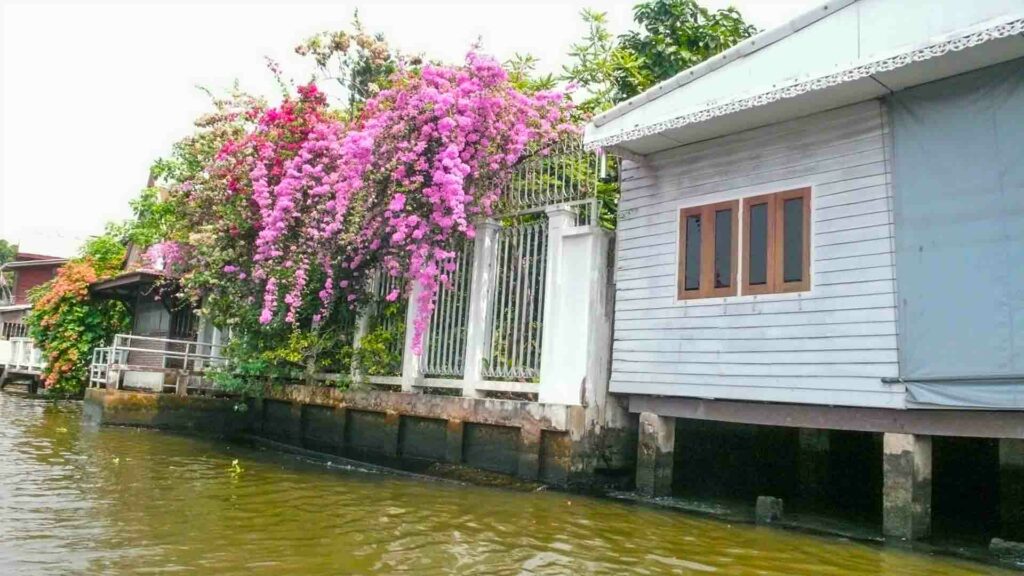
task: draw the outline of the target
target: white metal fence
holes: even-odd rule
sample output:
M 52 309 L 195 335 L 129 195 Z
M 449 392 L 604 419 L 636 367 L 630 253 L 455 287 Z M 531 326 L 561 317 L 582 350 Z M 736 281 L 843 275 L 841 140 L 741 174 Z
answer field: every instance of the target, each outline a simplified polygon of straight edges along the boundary
M 449 274 L 449 282 L 438 290 L 427 336 L 425 340 L 424 364 L 423 371 L 427 377 L 460 378 L 464 373 L 471 286 L 473 251 L 473 243 L 466 243 L 457 253 L 455 270 Z
M 521 164 L 510 179 L 496 209 L 496 213 L 517 213 L 532 209 L 542 209 L 547 206 L 564 204 L 592 198 L 595 194 L 599 164 L 598 155 L 584 151 L 578 139 L 570 138 L 558 143 L 543 154 L 536 155 Z
M 596 194 L 600 157 L 584 151 L 578 141 L 565 141 L 546 154 L 539 154 L 520 165 L 509 181 L 495 212 L 501 215 L 478 225 L 476 239 L 458 250 L 458 261 L 448 284 L 439 288 L 424 341 L 424 354 L 418 358 L 409 353 L 410 337 L 393 343 L 404 346 L 401 371 L 393 374 L 365 374 L 368 383 L 412 390 L 416 388 L 448 389 L 472 396 L 492 394 L 541 395 L 542 358 L 547 353 L 557 367 L 561 346 L 584 347 L 586 341 L 563 343 L 548 351 L 545 343 L 548 317 L 559 317 L 546 303 L 559 267 L 550 261 L 562 246 L 565 232 L 595 238 L 606 246 L 607 234 L 600 231 L 600 205 Z M 408 333 L 415 315 L 416 300 L 403 302 L 401 312 L 381 305 L 385 296 L 397 287 L 403 294 L 407 292 L 390 277 L 380 275 L 371 288 L 376 300 L 365 308 L 358 330 L 362 336 L 379 327 L 394 329 L 402 321 Z M 569 283 L 581 290 L 590 277 L 580 276 Z M 596 270 L 605 260 L 598 258 L 587 271 Z M 590 326 L 590 317 L 574 322 L 580 326 Z M 584 257 L 593 258 L 599 251 L 591 251 Z
M 495 280 L 489 300 L 487 342 L 482 373 L 484 377 L 501 380 L 531 380 L 539 377 L 547 247 L 548 243 L 548 223 L 546 218 L 540 217 L 528 222 L 504 226 L 498 231 Z

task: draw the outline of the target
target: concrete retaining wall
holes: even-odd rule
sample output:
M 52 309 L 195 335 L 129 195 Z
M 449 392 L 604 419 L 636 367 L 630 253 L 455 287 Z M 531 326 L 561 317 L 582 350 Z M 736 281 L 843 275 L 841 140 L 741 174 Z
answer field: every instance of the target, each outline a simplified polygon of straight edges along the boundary
M 559 486 L 588 487 L 606 482 L 608 469 L 622 467 L 620 478 L 630 477 L 633 431 L 586 430 L 583 407 L 502 400 L 377 391 L 350 391 L 308 386 L 268 386 L 261 398 L 248 401 L 246 410 L 238 411 L 238 400 L 195 396 L 181 397 L 170 395 L 95 389 L 86 391 L 86 417 L 103 424 L 153 427 L 227 435 L 247 433 L 297 447 L 386 465 L 422 467 L 438 462 L 461 465 Z
M 100 424 L 145 427 L 227 436 L 243 432 L 249 428 L 250 421 L 247 411 L 236 410 L 237 400 L 195 396 L 183 397 L 167 394 L 132 392 L 89 388 L 85 394 L 84 413 L 86 420 Z

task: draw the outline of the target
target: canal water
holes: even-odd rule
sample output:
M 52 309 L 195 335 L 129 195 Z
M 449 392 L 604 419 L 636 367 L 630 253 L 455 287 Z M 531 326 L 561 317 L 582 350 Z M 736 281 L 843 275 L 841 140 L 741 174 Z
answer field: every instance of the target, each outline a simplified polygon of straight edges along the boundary
M 997 568 L 840 540 L 711 520 L 637 505 L 552 492 L 525 492 L 475 487 L 347 469 L 271 451 L 149 430 L 84 426 L 79 402 L 55 403 L 0 393 L 0 574 L 206 574 L 217 575 L 300 574 L 561 574 L 916 575 L 1012 574 Z

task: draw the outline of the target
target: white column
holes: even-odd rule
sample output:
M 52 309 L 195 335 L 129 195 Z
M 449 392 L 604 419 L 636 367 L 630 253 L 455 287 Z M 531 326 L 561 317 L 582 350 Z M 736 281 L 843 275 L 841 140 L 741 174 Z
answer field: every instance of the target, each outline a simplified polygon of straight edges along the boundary
M 418 313 L 418 303 L 419 297 L 422 292 L 422 287 L 418 282 L 414 282 L 412 289 L 408 297 L 408 304 L 406 313 L 405 336 L 402 366 L 402 392 L 416 392 L 415 385 L 422 383 L 423 375 L 423 355 L 414 353 L 413 349 L 414 323 Z M 422 336 L 422 341 L 425 348 L 427 336 L 426 331 Z
M 466 351 L 463 381 L 463 395 L 470 397 L 480 396 L 476 389 L 477 384 L 482 380 L 483 361 L 486 350 L 488 331 L 488 320 L 487 313 L 495 279 L 495 268 L 497 236 L 501 224 L 489 218 L 476 224 L 476 235 L 474 243 L 473 263 L 467 329 Z
M 595 406 L 604 404 L 610 325 L 608 312 L 607 261 L 609 233 L 596 226 L 573 228 L 575 214 L 565 207 L 552 207 L 547 210 L 550 226 L 546 276 L 539 402 Z

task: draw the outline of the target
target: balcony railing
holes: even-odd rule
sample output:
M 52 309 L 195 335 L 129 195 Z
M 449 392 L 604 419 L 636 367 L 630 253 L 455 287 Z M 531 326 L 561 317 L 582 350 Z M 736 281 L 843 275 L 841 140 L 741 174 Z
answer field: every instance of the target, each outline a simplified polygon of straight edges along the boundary
M 222 355 L 223 346 L 219 344 L 124 334 L 117 334 L 111 346 L 94 349 L 89 372 L 89 382 L 92 387 L 112 386 L 120 388 L 122 375 L 126 373 L 145 373 L 169 375 L 173 377 L 177 391 L 183 394 L 189 387 L 210 387 L 204 375 L 212 368 L 224 365 L 225 359 Z
M 41 351 L 37 349 L 32 339 L 23 337 L 17 337 L 6 340 L 0 340 L 0 364 L 6 367 L 8 371 L 15 372 L 35 374 L 40 373 L 45 364 L 42 358 Z
M 3 322 L 0 326 L 0 339 L 7 340 L 14 338 L 24 338 L 28 337 L 28 327 L 24 323 L 16 322 Z

